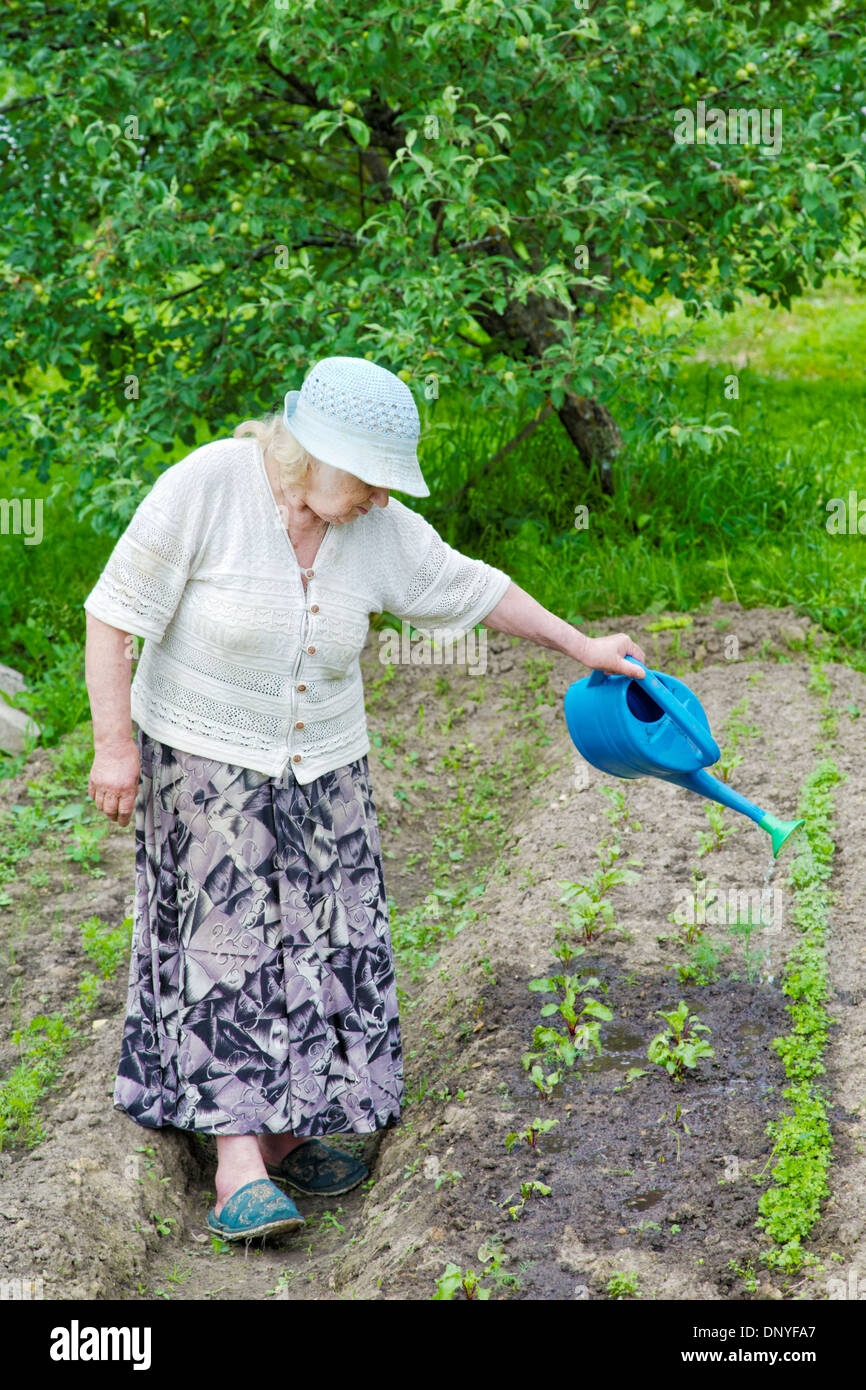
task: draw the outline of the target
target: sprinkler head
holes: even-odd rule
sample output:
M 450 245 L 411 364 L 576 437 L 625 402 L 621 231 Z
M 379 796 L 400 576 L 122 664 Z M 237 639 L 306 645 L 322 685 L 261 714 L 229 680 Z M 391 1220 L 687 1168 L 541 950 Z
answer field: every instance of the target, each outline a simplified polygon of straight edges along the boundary
M 771 837 L 774 858 L 778 857 L 780 850 L 794 830 L 805 824 L 805 820 L 783 821 L 768 812 L 758 823 L 760 827 L 767 831 Z

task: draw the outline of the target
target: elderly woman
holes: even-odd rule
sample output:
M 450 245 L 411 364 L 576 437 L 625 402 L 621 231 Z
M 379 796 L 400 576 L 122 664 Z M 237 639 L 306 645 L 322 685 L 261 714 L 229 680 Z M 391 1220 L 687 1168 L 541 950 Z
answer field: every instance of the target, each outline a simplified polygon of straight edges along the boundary
M 586 667 L 642 676 L 624 657 L 644 653 L 623 634 L 592 640 L 544 609 L 501 571 L 448 547 L 430 524 L 389 493 L 429 496 L 415 453 L 421 426 L 412 393 L 396 375 L 364 358 L 322 358 L 269 421 L 239 424 L 232 437 L 205 444 L 163 472 L 136 511 L 87 599 L 86 678 L 93 719 L 94 753 L 87 794 L 119 826 L 135 817 L 134 926 L 126 1014 L 113 1106 L 147 1128 L 173 1127 L 217 1136 L 216 1203 L 206 1216 L 209 1229 L 230 1240 L 298 1229 L 305 1221 L 278 1181 L 303 1194 L 344 1194 L 368 1176 L 364 1164 L 319 1137 L 386 1129 L 400 1117 L 404 1094 L 400 1025 L 359 661 L 371 614 L 386 611 L 426 628 L 467 631 L 479 623 L 565 653 Z M 145 639 L 131 690 L 132 635 Z

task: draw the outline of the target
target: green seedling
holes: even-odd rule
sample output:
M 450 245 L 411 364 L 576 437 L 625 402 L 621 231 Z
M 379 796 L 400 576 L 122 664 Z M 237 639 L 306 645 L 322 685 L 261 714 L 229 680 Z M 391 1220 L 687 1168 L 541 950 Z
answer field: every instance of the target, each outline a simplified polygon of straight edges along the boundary
M 755 1274 L 753 1264 L 751 1260 L 747 1260 L 742 1268 L 734 1259 L 729 1259 L 729 1267 L 734 1274 L 743 1279 L 747 1290 L 752 1293 L 756 1293 L 759 1287 L 759 1282 Z
M 537 1025 L 534 1033 L 533 1046 L 537 1048 L 548 1048 L 568 1066 L 572 1066 L 578 1052 L 586 1052 L 593 1046 L 600 1056 L 599 1021 L 609 1021 L 613 1016 L 612 1011 L 594 999 L 586 999 L 578 1009 L 579 996 L 590 989 L 601 988 L 601 982 L 593 975 L 583 980 L 576 976 L 566 976 L 561 974 L 530 981 L 527 988 L 534 991 L 555 992 L 560 996 L 558 1002 L 544 1005 L 541 1010 L 542 1018 L 560 1014 L 566 1025 L 566 1033 L 562 1034 L 549 1027 Z
M 537 1151 L 539 1135 L 546 1133 L 559 1122 L 554 1119 L 545 1120 L 535 1119 L 532 1123 L 522 1130 L 508 1134 L 505 1141 L 506 1149 L 510 1153 L 515 1144 L 522 1140 L 526 1142 L 533 1151 Z
M 449 1170 L 438 1175 L 435 1180 L 435 1189 L 438 1190 L 447 1183 L 455 1187 L 457 1183 L 463 1179 L 463 1174 L 457 1170 Z
M 490 1290 L 481 1285 L 477 1276 L 473 1270 L 461 1271 L 459 1265 L 449 1263 L 437 1285 L 437 1290 L 431 1301 L 441 1300 L 450 1302 L 461 1291 L 468 1300 L 477 1299 L 481 1301 L 490 1299 Z
M 516 1289 L 520 1287 L 520 1280 L 517 1276 L 509 1274 L 503 1272 L 503 1265 L 508 1261 L 503 1251 L 502 1240 L 491 1238 L 482 1243 L 478 1250 L 478 1257 L 485 1265 L 484 1277 L 491 1276 L 497 1287 L 510 1288 Z
M 563 881 L 560 885 L 564 890 L 558 902 L 566 907 L 572 929 L 584 943 L 588 944 L 615 926 L 613 907 L 606 899 L 606 895 L 613 887 L 638 881 L 638 876 L 632 869 L 609 866 L 596 869 L 587 883 Z
M 710 832 L 699 832 L 700 846 L 698 850 L 698 857 L 722 846 L 735 832 L 734 828 L 725 826 L 724 809 L 715 802 L 705 802 L 704 811 L 710 825 Z
M 566 970 L 573 959 L 585 953 L 585 947 L 572 947 L 569 941 L 567 932 L 561 926 L 555 933 L 555 944 L 552 953 Z
M 841 777 L 835 762 L 827 759 L 809 775 L 802 788 L 798 812 L 806 821 L 807 848 L 792 862 L 788 881 L 795 893 L 793 916 L 800 936 L 785 967 L 784 993 L 790 997 L 791 1029 L 786 1036 L 771 1043 L 783 1061 L 789 1084 L 782 1092 L 788 1112 L 768 1125 L 767 1133 L 776 1141 L 765 1168 L 775 1158 L 768 1188 L 760 1197 L 757 1224 L 774 1243 L 760 1254 L 763 1263 L 791 1274 L 816 1261 L 802 1244 L 822 1213 L 822 1203 L 829 1194 L 828 1172 L 833 1141 L 824 1091 L 817 1079 L 825 1070 L 823 1059 L 830 1022 L 826 1006 L 829 990 L 825 941 L 829 925 L 830 896 L 823 885 L 831 875 L 835 850 L 832 813 L 835 788 Z M 813 673 L 818 693 L 828 700 L 826 673 L 818 669 Z M 759 1184 L 767 1181 L 763 1171 L 752 1179 Z
M 562 1078 L 562 1072 L 555 1069 L 546 1074 L 543 1068 L 536 1062 L 530 1066 L 529 1078 L 539 1091 L 542 1096 L 549 1101 L 553 1098 L 553 1090 L 560 1082 Z M 526 1058 L 531 1054 L 526 1054 L 523 1066 L 527 1066 Z
M 690 1015 L 686 1002 L 682 1000 L 676 1009 L 668 1012 L 660 1010 L 655 1012 L 667 1022 L 667 1027 L 655 1036 L 648 1046 L 647 1056 L 650 1061 L 663 1067 L 676 1082 L 683 1079 L 687 1068 L 695 1068 L 700 1057 L 714 1057 L 715 1053 L 708 1041 L 696 1034 L 711 1032 L 708 1028 L 700 1022 L 696 1015 Z
M 517 1220 L 522 1213 L 529 1197 L 534 1193 L 544 1197 L 550 1195 L 552 1188 L 546 1184 L 536 1180 L 521 1182 L 520 1192 L 522 1198 L 517 1204 L 507 1206 L 513 1220 Z M 509 1199 L 501 1205 L 508 1205 Z
M 611 1298 L 618 1300 L 629 1297 L 640 1297 L 638 1286 L 638 1276 L 635 1272 L 615 1271 L 607 1282 L 606 1289 Z
M 677 1104 L 675 1114 L 671 1123 L 668 1127 L 668 1132 L 675 1138 L 677 1155 L 676 1162 L 680 1162 L 680 1138 L 676 1128 L 677 1124 L 681 1121 L 683 1129 L 686 1134 L 690 1135 L 691 1131 L 684 1119 L 681 1120 L 681 1108 L 678 1102 Z M 663 1112 L 659 1119 L 660 1124 L 665 1122 L 667 1118 L 666 1112 Z
M 655 633 L 662 631 L 684 629 L 691 627 L 694 621 L 692 615 L 679 615 L 659 619 L 646 625 L 647 631 Z
M 750 912 L 745 918 L 738 915 L 736 922 L 729 924 L 728 930 L 734 938 L 741 937 L 743 941 L 743 954 L 747 978 L 751 984 L 758 978 L 764 958 L 764 950 L 759 948 L 753 949 L 751 945 L 752 935 L 763 926 L 762 922 L 755 922 Z
M 699 985 L 707 985 L 716 981 L 721 956 L 730 952 L 731 948 L 729 944 L 719 941 L 714 941 L 705 936 L 700 936 L 692 943 L 688 962 L 676 965 L 680 985 L 691 983 Z
M 624 1081 L 621 1085 L 613 1087 L 616 1092 L 626 1089 L 632 1082 L 649 1073 L 645 1069 L 637 1068 L 629 1068 L 625 1075 Z

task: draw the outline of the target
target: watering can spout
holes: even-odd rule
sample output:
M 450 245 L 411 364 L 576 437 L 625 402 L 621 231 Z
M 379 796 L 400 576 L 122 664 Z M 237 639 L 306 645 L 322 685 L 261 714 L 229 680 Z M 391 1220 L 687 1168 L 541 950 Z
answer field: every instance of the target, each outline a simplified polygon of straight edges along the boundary
M 778 856 L 780 850 L 794 830 L 805 823 L 803 820 L 785 821 L 760 808 L 739 793 L 704 770 L 672 776 L 667 780 L 672 780 L 703 797 L 712 800 L 748 817 L 770 835 L 774 857 Z
M 803 819 L 788 821 L 780 820 L 768 812 L 759 824 L 770 834 L 774 857 L 777 857 L 780 850 L 790 835 L 799 827 L 806 823 Z

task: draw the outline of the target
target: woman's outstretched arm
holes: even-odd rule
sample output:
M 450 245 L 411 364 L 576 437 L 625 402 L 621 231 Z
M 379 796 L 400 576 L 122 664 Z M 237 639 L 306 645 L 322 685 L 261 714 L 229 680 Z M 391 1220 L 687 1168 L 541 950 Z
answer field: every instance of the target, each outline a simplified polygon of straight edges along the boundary
M 632 662 L 625 661 L 626 654 L 632 654 L 645 663 L 644 651 L 624 633 L 595 639 L 588 637 L 571 624 L 551 613 L 512 581 L 501 600 L 482 621 L 485 627 L 524 638 L 541 646 L 560 651 L 589 668 L 643 678 L 644 672 Z

